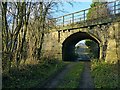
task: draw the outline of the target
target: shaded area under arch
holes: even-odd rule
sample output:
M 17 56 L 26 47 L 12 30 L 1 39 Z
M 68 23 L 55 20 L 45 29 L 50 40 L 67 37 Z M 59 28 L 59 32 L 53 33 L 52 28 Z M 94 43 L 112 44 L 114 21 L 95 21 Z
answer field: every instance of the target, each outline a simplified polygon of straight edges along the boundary
M 98 48 L 99 46 L 99 40 L 95 38 L 89 34 L 85 32 L 78 32 L 76 33 L 75 33 L 71 35 L 67 38 L 65 40 L 62 45 L 62 57 L 63 61 L 75 61 L 76 60 L 75 53 L 75 45 L 80 41 L 85 39 L 89 39 L 92 40 L 98 44 Z M 99 51 L 95 53 L 98 53 L 98 56 L 100 52 L 99 53 L 100 50 L 97 50 Z M 99 56 L 97 57 L 99 58 Z

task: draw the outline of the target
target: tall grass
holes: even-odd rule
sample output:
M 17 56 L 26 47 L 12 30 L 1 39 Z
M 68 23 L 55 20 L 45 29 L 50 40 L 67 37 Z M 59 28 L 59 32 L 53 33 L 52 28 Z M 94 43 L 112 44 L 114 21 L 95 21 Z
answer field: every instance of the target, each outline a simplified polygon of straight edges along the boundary
M 118 79 L 118 63 L 114 64 L 105 62 L 105 61 L 100 62 L 98 61 L 92 61 L 91 68 L 92 76 L 94 79 L 95 88 L 118 88 L 119 87 L 120 89 L 120 85 L 117 84 L 119 84 L 118 81 L 119 77 Z
M 34 88 L 32 87 L 37 88 L 41 87 L 41 86 L 44 82 L 45 81 L 49 78 L 59 70 L 63 68 L 65 65 L 62 61 L 56 60 L 43 60 L 43 62 L 36 64 L 24 66 L 18 69 L 14 68 L 12 69 L 10 73 L 3 73 L 3 80 L 2 87 L 5 88 Z

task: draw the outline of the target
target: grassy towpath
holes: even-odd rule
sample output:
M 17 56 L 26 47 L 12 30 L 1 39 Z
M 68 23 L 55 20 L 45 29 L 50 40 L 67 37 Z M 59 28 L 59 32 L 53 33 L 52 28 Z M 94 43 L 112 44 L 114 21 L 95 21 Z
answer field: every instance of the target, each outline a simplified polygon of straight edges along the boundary
M 68 62 L 68 65 L 52 79 L 49 81 L 48 82 L 45 86 L 44 88 L 78 88 L 79 86 L 79 82 L 81 78 L 80 78 L 83 68 L 83 62 Z
M 90 71 L 91 67 L 91 62 L 90 61 L 86 61 L 85 63 L 84 61 L 84 67 L 83 72 L 81 76 L 80 87 L 78 88 L 89 88 L 91 90 L 94 88 L 93 77 L 92 79 L 91 73 L 91 69 Z

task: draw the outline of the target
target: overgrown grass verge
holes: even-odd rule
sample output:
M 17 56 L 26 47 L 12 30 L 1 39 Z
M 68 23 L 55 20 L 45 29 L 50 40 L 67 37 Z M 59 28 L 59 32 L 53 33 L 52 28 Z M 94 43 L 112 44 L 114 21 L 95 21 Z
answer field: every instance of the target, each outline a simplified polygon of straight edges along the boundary
M 95 88 L 118 88 L 119 87 L 120 89 L 120 85 L 117 84 L 119 84 L 118 81 L 119 77 L 118 79 L 118 64 L 111 64 L 103 61 L 103 62 L 92 61 L 91 68 L 92 76 L 94 79 Z
M 71 62 L 76 64 L 70 69 L 68 73 L 65 74 L 64 78 L 60 83 L 59 81 L 58 88 L 77 88 L 79 86 L 80 78 L 81 74 L 83 70 L 83 62 Z
M 45 81 L 49 78 L 59 70 L 63 68 L 65 65 L 66 64 L 61 61 L 57 60 L 45 60 L 44 62 L 34 65 L 28 65 L 18 69 L 13 69 L 9 74 L 7 73 L 3 73 L 3 77 L 2 88 L 34 88 L 32 87 L 36 88 L 40 87 L 44 81 Z

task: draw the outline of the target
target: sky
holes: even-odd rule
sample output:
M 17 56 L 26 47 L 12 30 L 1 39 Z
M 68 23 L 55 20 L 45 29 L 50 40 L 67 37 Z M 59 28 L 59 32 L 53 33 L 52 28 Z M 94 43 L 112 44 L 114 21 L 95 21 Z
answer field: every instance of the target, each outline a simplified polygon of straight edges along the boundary
M 75 1 L 70 3 L 74 4 L 72 5 L 66 2 L 63 3 L 63 6 L 59 6 L 61 7 L 59 8 L 65 12 L 58 12 L 54 14 L 54 18 L 65 15 L 66 14 L 68 14 L 79 11 L 89 8 L 90 8 L 90 4 L 92 3 L 92 0 L 89 2 L 80 2 L 76 1 L 75 3 Z

